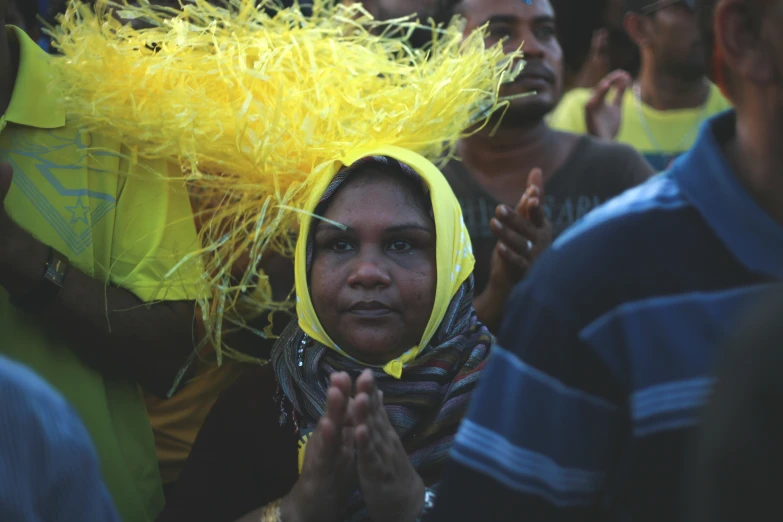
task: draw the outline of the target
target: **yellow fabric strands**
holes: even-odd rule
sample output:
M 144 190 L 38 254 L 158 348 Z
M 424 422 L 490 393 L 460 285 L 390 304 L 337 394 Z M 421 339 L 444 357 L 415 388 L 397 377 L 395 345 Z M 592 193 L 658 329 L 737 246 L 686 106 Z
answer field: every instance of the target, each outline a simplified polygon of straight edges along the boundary
M 135 155 L 167 158 L 182 165 L 183 177 L 206 203 L 199 215 L 203 250 L 181 262 L 203 264 L 205 276 L 199 303 L 209 342 L 220 352 L 240 356 L 221 342 L 224 328 L 245 326 L 248 318 L 265 310 L 291 309 L 292 302 L 274 303 L 266 276 L 256 268 L 267 250 L 293 256 L 297 216 L 303 211 L 311 188 L 330 164 L 354 150 L 394 146 L 409 149 L 433 161 L 446 157 L 465 130 L 483 122 L 500 107 L 497 95 L 501 83 L 513 76 L 522 53 L 505 56 L 500 46 L 485 50 L 481 31 L 464 38 L 459 23 L 433 30 L 433 42 L 427 52 L 409 50 L 404 39 L 415 24 L 405 20 L 382 24 L 374 21 L 359 5 L 347 6 L 326 0 L 317 0 L 306 17 L 299 8 L 275 9 L 272 1 L 232 0 L 220 8 L 201 0 L 177 10 L 156 7 L 143 0 L 137 6 L 100 0 L 94 9 L 74 0 L 52 34 L 55 47 L 65 56 L 54 60 L 68 112 L 89 129 L 123 141 Z M 138 30 L 118 20 L 144 22 Z

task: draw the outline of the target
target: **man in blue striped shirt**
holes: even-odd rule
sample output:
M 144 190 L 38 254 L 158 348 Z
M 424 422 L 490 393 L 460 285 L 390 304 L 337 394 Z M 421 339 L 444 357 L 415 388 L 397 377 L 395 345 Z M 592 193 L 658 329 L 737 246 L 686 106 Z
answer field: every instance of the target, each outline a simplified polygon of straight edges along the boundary
M 783 0 L 697 0 L 697 6 L 716 81 L 734 102 L 737 109 L 707 121 L 694 148 L 675 162 L 670 171 L 608 202 L 566 233 L 541 257 L 529 278 L 514 292 L 498 342 L 445 470 L 433 517 L 437 521 L 486 520 L 573 521 L 683 521 L 687 440 L 712 387 L 709 375 L 719 344 L 734 327 L 739 312 L 779 280 L 783 263 L 783 36 Z
M 102 478 L 96 452 L 85 428 L 71 406 L 42 379 L 25 367 L 0 355 L 0 520 L 12 522 L 120 522 Z

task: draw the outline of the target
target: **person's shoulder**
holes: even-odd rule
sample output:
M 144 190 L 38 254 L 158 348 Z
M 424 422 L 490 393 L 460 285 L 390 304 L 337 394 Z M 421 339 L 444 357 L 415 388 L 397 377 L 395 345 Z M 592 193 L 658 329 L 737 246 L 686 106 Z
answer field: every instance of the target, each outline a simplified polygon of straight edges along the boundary
M 660 258 L 662 245 L 672 244 L 672 236 L 689 220 L 695 219 L 693 210 L 674 179 L 667 175 L 660 175 L 626 191 L 591 212 L 559 236 L 552 246 L 536 262 L 528 278 L 531 292 L 542 298 L 560 296 L 552 301 L 562 302 L 577 293 L 598 296 L 615 288 L 621 289 L 640 274 L 651 261 Z M 658 275 L 650 272 L 644 276 L 649 279 Z
M 46 409 L 56 410 L 63 407 L 67 407 L 67 402 L 46 381 L 24 365 L 0 355 L 0 388 L 3 392 L 4 399 L 0 404 L 8 408 L 15 407 L 8 398 L 9 394 L 23 397 L 24 399 L 21 403 L 27 404 L 34 408 L 40 407 Z
M 44 445 L 51 447 L 69 448 L 69 452 L 80 448 L 92 450 L 87 432 L 74 410 L 64 397 L 43 379 L 28 368 L 7 358 L 0 356 L 0 395 L 3 399 L 0 403 L 0 423 L 17 426 L 19 435 L 24 436 L 26 441 L 45 441 Z
M 636 149 L 627 144 L 614 141 L 599 139 L 592 136 L 585 135 L 581 136 L 584 146 L 584 150 L 592 155 L 596 155 L 603 158 L 616 159 L 642 158 Z
M 22 365 L 0 356 L 0 460 L 3 464 L 0 475 L 4 479 L 12 478 L 14 483 L 4 483 L 4 489 L 0 491 L 0 519 L 3 514 L 38 511 L 44 519 L 53 520 L 113 521 L 119 520 L 101 476 L 97 454 L 89 434 L 77 413 L 59 393 L 34 372 Z
M 605 243 L 626 239 L 626 235 L 632 237 L 636 236 L 640 226 L 658 228 L 662 216 L 667 214 L 676 218 L 678 211 L 691 207 L 675 179 L 665 173 L 655 177 L 640 185 L 610 200 L 587 215 L 579 222 L 560 235 L 553 246 L 553 250 L 568 250 L 579 247 L 583 244 L 596 242 Z
M 583 164 L 589 164 L 592 170 L 600 170 L 602 176 L 611 181 L 619 176 L 623 184 L 627 182 L 634 186 L 654 175 L 654 170 L 636 149 L 627 144 L 618 142 L 598 139 L 591 136 L 582 136 L 582 150 Z

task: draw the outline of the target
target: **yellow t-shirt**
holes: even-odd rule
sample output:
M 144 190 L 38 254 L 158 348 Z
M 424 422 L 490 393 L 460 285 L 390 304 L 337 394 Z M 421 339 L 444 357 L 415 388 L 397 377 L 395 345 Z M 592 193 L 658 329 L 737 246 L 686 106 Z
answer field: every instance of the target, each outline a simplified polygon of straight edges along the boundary
M 707 102 L 702 106 L 697 108 L 662 111 L 656 110 L 642 103 L 638 103 L 632 89 L 628 89 L 624 95 L 622 103 L 622 120 L 616 141 L 632 146 L 658 171 L 665 170 L 676 157 L 690 148 L 696 139 L 701 123 L 711 116 L 731 108 L 731 104 L 720 92 L 716 86 L 712 85 Z M 583 134 L 587 133 L 585 117 L 585 106 L 592 94 L 592 90 L 579 88 L 568 92 L 548 120 L 551 127 L 562 131 Z M 614 95 L 609 93 L 609 100 Z
M 13 184 L 4 205 L 12 219 L 43 242 L 66 255 L 73 266 L 92 277 L 124 287 L 146 301 L 151 299 L 190 300 L 202 272 L 195 266 L 178 271 L 176 281 L 161 290 L 161 280 L 185 254 L 199 247 L 187 192 L 183 184 L 164 179 L 160 174 L 175 174 L 178 168 L 159 161 L 130 162 L 127 150 L 105 137 L 85 132 L 69 122 L 53 86 L 48 56 L 19 29 L 9 27 L 9 35 L 20 44 L 20 65 L 10 105 L 0 120 L 0 161 L 10 163 L 14 170 Z M 104 478 L 124 522 L 152 522 L 164 503 L 153 438 L 141 390 L 133 380 L 107 377 L 81 361 L 56 334 L 46 332 L 35 317 L 22 313 L 10 304 L 7 292 L 0 287 L 0 353 L 28 365 L 62 393 L 76 409 L 88 429 L 100 457 Z

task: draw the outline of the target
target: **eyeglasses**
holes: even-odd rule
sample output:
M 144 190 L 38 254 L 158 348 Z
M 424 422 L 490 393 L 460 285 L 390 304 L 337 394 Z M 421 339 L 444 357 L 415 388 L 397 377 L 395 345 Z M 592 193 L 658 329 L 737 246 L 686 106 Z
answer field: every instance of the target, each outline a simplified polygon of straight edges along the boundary
M 658 0 L 651 3 L 644 7 L 640 11 L 641 13 L 647 15 L 662 9 L 669 6 L 681 3 L 688 7 L 691 11 L 695 11 L 695 0 Z

